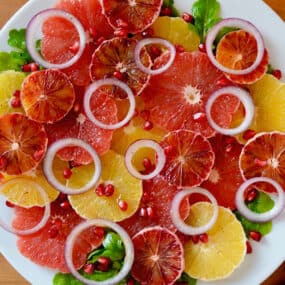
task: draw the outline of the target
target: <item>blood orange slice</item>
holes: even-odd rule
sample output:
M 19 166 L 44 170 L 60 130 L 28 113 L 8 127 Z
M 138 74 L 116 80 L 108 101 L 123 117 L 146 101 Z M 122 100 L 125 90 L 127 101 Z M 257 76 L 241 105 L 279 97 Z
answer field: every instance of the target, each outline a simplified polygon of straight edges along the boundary
M 22 236 L 18 238 L 17 245 L 20 252 L 25 256 L 37 264 L 58 270 L 62 272 L 69 272 L 64 257 L 64 251 L 66 239 L 73 228 L 78 224 L 84 220 L 78 216 L 71 207 L 62 207 L 67 204 L 65 199 L 65 201 L 59 198 L 51 204 L 51 215 L 45 227 L 35 234 L 28 236 Z M 84 236 L 80 236 L 80 240 L 75 248 L 73 253 L 75 266 L 79 269 L 86 261 L 86 257 L 88 253 L 101 244 L 103 238 L 90 231 L 89 233 L 84 232 Z M 28 209 L 17 207 L 15 210 L 15 218 L 13 222 L 13 226 L 18 229 L 27 229 L 33 226 L 41 220 L 44 209 L 36 207 Z
M 185 52 L 177 54 L 175 60 L 168 71 L 158 75 L 152 76 L 147 87 L 145 89 L 142 96 L 145 104 L 145 108 L 150 111 L 150 120 L 162 128 L 172 131 L 173 130 L 186 129 L 202 133 L 204 136 L 209 137 L 214 134 L 214 130 L 210 127 L 205 114 L 205 105 L 210 95 L 219 88 L 219 80 L 223 78 L 223 73 L 221 72 L 212 65 L 206 54 L 199 52 Z M 238 100 L 232 96 L 221 96 L 218 104 L 212 109 L 212 115 L 215 122 L 221 126 L 225 127 L 229 127 L 232 115 L 236 110 L 239 104 Z M 167 60 L 168 56 L 166 55 L 159 58 L 158 65 L 162 61 Z M 225 105 L 227 110 L 227 116 L 224 116 Z
M 245 69 L 251 66 L 254 62 L 256 58 L 257 54 L 257 43 L 254 37 L 249 33 L 243 30 L 238 30 L 226 34 L 220 41 L 217 47 L 216 54 L 216 60 L 224 66 L 232 69 L 239 70 Z M 265 51 L 263 59 L 257 68 L 252 72 L 248 74 L 244 75 L 235 75 L 225 74 L 229 79 L 237 83 L 244 84 L 251 84 L 257 81 L 264 76 L 267 70 L 269 60 L 267 51 Z
M 96 126 L 88 119 L 83 110 L 79 106 L 79 110 L 73 110 L 61 121 L 51 125 L 47 125 L 46 129 L 50 143 L 62 138 L 66 138 L 73 137 L 81 139 L 93 146 L 96 151 L 100 154 L 104 154 L 110 149 L 113 131 L 111 130 L 104 130 Z M 113 123 L 117 123 L 117 108 L 115 102 L 109 96 L 102 92 L 96 91 L 91 98 L 91 105 L 93 113 L 99 120 L 107 124 Z M 61 150 L 58 154 L 61 159 L 68 161 L 73 161 L 78 164 L 87 164 L 92 162 L 91 156 L 85 151 L 80 148 L 69 147 Z M 78 98 L 75 105 L 82 106 L 82 94 L 78 93 Z
M 184 269 L 184 255 L 183 247 L 177 236 L 173 233 L 166 229 L 161 227 L 151 227 L 143 230 L 133 237 L 132 239 L 135 251 L 135 259 L 132 271 L 133 277 L 143 285 L 152 284 L 160 285 L 167 284 L 173 284 L 181 275 Z
M 271 178 L 276 181 L 285 189 L 285 146 L 285 134 L 280 132 L 272 132 L 270 133 L 261 133 L 257 135 L 247 142 L 244 147 L 241 153 L 240 158 L 240 167 L 243 177 L 247 179 L 262 176 Z
M 239 156 L 242 149 L 242 145 L 237 142 L 235 138 L 218 134 L 209 140 L 215 153 L 215 162 L 213 168 L 207 181 L 202 184 L 202 187 L 207 189 L 214 195 L 217 200 L 219 205 L 230 208 L 232 210 L 236 208 L 235 201 L 235 194 L 239 187 L 244 181 L 241 175 L 239 167 Z
M 19 175 L 34 169 L 39 165 L 45 154 L 47 146 L 47 136 L 44 128 L 41 124 L 31 120 L 19 113 L 14 113 L 12 114 L 7 114 L 1 117 L 0 118 L 0 171 L 8 174 L 9 175 Z
M 162 141 L 161 146 L 165 149 L 166 159 L 166 163 L 161 173 L 171 185 L 172 184 L 179 186 L 189 186 L 191 187 L 199 185 L 208 178 L 214 163 L 215 155 L 208 140 L 201 135 L 190 131 L 180 130 L 169 133 Z
M 143 181 L 143 196 L 140 203 L 139 208 L 135 214 L 129 218 L 122 221 L 120 225 L 126 229 L 130 236 L 134 236 L 136 234 L 141 230 L 148 227 L 159 225 L 169 229 L 173 232 L 178 231 L 172 222 L 170 214 L 171 203 L 174 197 L 177 193 L 179 191 L 176 186 L 168 184 L 166 180 L 162 176 L 157 176 L 153 180 Z M 183 219 L 187 218 L 189 211 L 189 204 L 187 199 L 181 205 L 181 210 L 180 214 Z
M 102 0 L 103 13 L 105 14 L 111 26 L 115 29 L 121 28 L 120 24 L 122 21 L 127 24 L 127 32 L 134 34 L 143 31 L 151 25 L 159 15 L 163 1 L 161 0 L 124 0 L 120 1 L 114 0 Z
M 104 78 L 115 77 L 123 81 L 131 88 L 135 95 L 140 94 L 149 80 L 149 76 L 140 70 L 135 63 L 134 54 L 135 47 L 137 43 L 136 39 L 122 38 L 116 38 L 103 42 L 96 50 L 93 55 L 92 60 L 90 67 L 90 71 L 92 80 L 96 80 Z M 150 66 L 151 60 L 145 48 L 142 53 L 141 59 L 144 65 Z M 116 88 L 113 92 L 116 94 L 118 91 Z
M 60 71 L 48 69 L 32 73 L 23 81 L 21 92 L 21 99 L 22 105 L 28 117 L 33 120 L 42 123 L 53 123 L 62 119 L 71 109 L 75 100 L 75 94 L 73 86 L 66 75 Z

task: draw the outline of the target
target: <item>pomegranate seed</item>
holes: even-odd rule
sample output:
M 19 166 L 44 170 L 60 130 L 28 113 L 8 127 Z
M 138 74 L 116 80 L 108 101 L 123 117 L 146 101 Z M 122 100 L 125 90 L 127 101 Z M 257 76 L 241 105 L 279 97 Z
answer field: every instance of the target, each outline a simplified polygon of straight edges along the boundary
M 33 153 L 33 157 L 36 161 L 40 161 L 44 154 L 44 150 L 42 149 L 38 150 L 37 150 Z
M 154 45 L 150 47 L 150 52 L 153 56 L 158 57 L 160 56 L 162 52 L 161 53 L 161 49 L 156 46 L 154 46 Z
M 117 19 L 116 22 L 116 26 L 117 24 L 118 28 L 122 28 L 127 29 L 128 27 L 128 23 L 124 21 L 121 19 Z
M 140 208 L 139 212 L 139 216 L 142 217 L 146 217 L 147 216 L 147 212 L 145 208 Z
M 254 240 L 258 242 L 261 240 L 262 236 L 260 232 L 254 231 L 250 231 L 249 234 L 250 237 Z
M 193 116 L 193 119 L 196 121 L 200 121 L 206 117 L 206 114 L 202 112 L 197 112 L 199 113 L 195 113 Z
M 152 163 L 150 159 L 148 158 L 144 158 L 142 163 L 145 169 L 150 169 L 152 167 Z
M 234 146 L 233 144 L 228 144 L 225 149 L 225 152 L 229 153 L 233 150 Z
M 61 209 L 62 208 L 65 209 L 69 209 L 70 208 L 70 204 L 68 200 L 65 201 L 60 204 Z
M 0 159 L 0 170 L 5 170 L 8 164 L 8 160 L 5 156 L 1 156 Z
M 5 205 L 10 208 L 14 208 L 16 206 L 14 204 L 7 200 L 6 199 Z
M 153 29 L 149 28 L 147 29 L 141 33 L 142 37 L 151 37 L 155 34 L 154 33 Z
M 95 191 L 98 196 L 104 196 L 105 190 L 105 185 L 101 183 L 102 184 L 100 184 L 97 186 Z
M 282 74 L 281 70 L 277 69 L 272 71 L 272 75 L 278 79 L 279 81 L 281 79 L 282 75 Z
M 69 47 L 69 51 L 70 51 L 74 54 L 76 54 L 78 52 L 80 45 L 78 41 L 75 41 L 73 45 Z
M 72 175 L 72 172 L 70 168 L 65 168 L 63 171 L 63 176 L 65 179 L 69 179 Z
M 216 84 L 220 87 L 224 87 L 229 85 L 230 84 L 231 84 L 229 80 L 225 77 L 224 77 L 222 78 L 221 78 L 218 80 Z
M 136 284 L 133 278 L 129 278 L 127 281 L 127 284 L 125 285 L 135 285 Z
M 20 97 L 20 90 L 16 90 L 13 94 L 14 97 Z
M 193 23 L 194 22 L 194 18 L 191 14 L 184 12 L 182 15 L 183 20 L 188 23 Z
M 31 66 L 28 64 L 24 64 L 22 67 L 22 71 L 25 72 L 31 72 Z
M 111 263 L 111 261 L 108 257 L 104 257 L 102 256 L 98 258 L 97 263 L 98 261 L 97 269 L 104 272 L 104 271 L 108 271 Z
M 120 28 L 114 31 L 114 36 L 116 37 L 127 38 L 128 36 L 128 31 L 129 30 Z
M 236 143 L 236 139 L 233 137 L 229 136 L 228 135 L 225 139 L 226 144 L 235 144 Z
M 95 269 L 95 265 L 91 263 L 89 264 L 85 264 L 83 268 L 83 271 L 88 274 L 92 274 L 93 273 Z
M 122 80 L 124 76 L 122 75 L 124 74 L 119 71 L 114 71 L 113 76 L 119 80 Z
M 200 52 L 206 53 L 206 45 L 203 43 L 201 43 L 201 45 L 200 43 L 198 47 Z
M 248 140 L 255 136 L 256 134 L 257 133 L 253 130 L 250 129 L 246 130 L 243 134 L 243 139 Z
M 152 219 L 156 216 L 155 215 L 154 211 L 152 207 L 147 207 L 146 210 L 148 218 Z
M 164 152 L 166 155 L 170 155 L 174 153 L 174 149 L 175 150 L 173 146 L 169 145 L 170 146 L 167 146 L 164 148 Z
M 30 68 L 32 72 L 38 71 L 39 70 L 39 66 L 35 63 L 30 63 Z
M 251 202 L 255 200 L 257 196 L 258 192 L 256 189 L 251 189 L 248 193 L 246 197 L 246 202 Z
M 150 111 L 148 110 L 143 110 L 140 112 L 140 116 L 146 121 L 149 120 L 150 115 Z
M 80 103 L 75 103 L 73 109 L 73 110 L 75 113 L 79 113 L 81 111 L 81 107 Z
M 56 219 L 52 221 L 53 225 L 55 225 L 59 231 L 62 227 L 62 220 L 60 218 L 56 218 Z
M 98 45 L 102 44 L 105 40 L 106 39 L 102 36 L 100 37 L 96 40 L 96 44 Z
M 267 165 L 267 161 L 261 160 L 257 158 L 256 159 L 255 157 L 254 162 L 257 166 L 263 167 Z
M 143 126 L 143 129 L 149 131 L 147 130 L 151 130 L 153 127 L 153 123 L 150 121 L 146 121 Z
M 105 236 L 105 232 L 104 228 L 100 227 L 95 227 L 94 232 L 95 235 L 101 238 L 103 238 Z
M 249 241 L 247 239 L 246 244 L 246 248 L 247 252 L 246 250 L 247 254 L 251 254 L 252 252 L 252 247 Z
M 118 204 L 120 208 L 122 211 L 126 211 L 128 208 L 128 203 L 127 202 L 123 200 L 119 200 Z
M 60 193 L 58 199 L 58 200 L 63 201 L 67 200 L 67 195 L 64 193 Z
M 162 7 L 160 14 L 162 16 L 171 16 L 172 14 L 172 9 L 169 7 Z
M 92 38 L 96 38 L 98 34 L 97 33 L 97 32 L 94 28 L 90 27 L 89 30 L 89 34 Z
M 106 196 L 108 197 L 113 195 L 115 190 L 113 185 L 112 184 L 108 184 L 105 188 L 104 192 L 105 196 Z
M 190 237 L 192 238 L 191 239 L 194 244 L 197 244 L 199 241 L 199 235 L 194 235 Z
M 133 117 L 137 117 L 139 115 L 139 111 L 136 107 L 134 113 Z
M 69 161 L 69 168 L 72 169 L 72 168 L 81 166 L 82 165 L 73 161 Z
M 13 99 L 12 97 L 11 103 L 11 107 L 16 108 L 22 107 L 21 106 L 21 102 L 20 97 L 14 97 Z
M 181 53 L 185 52 L 185 50 L 183 46 L 181 45 L 175 45 L 175 48 L 177 53 Z
M 56 225 L 53 225 L 53 227 L 52 225 L 48 231 L 49 237 L 52 238 L 52 239 L 57 237 L 59 233 L 59 231 Z
M 150 198 L 150 194 L 146 192 L 143 192 L 142 201 L 144 202 L 148 202 Z
M 203 243 L 207 243 L 208 241 L 208 237 L 207 233 L 203 233 L 205 234 L 200 234 L 199 236 L 199 240 Z

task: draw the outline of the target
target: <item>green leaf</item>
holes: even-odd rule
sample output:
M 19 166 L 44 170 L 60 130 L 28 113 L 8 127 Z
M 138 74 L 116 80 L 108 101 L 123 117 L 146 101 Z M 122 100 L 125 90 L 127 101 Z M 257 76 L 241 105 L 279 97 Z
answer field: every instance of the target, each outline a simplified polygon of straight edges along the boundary
M 21 66 L 23 65 L 23 61 L 12 56 L 10 53 L 6 52 L 0 52 L 0 71 L 10 70 L 21 71 Z
M 177 283 L 184 282 L 182 283 L 187 283 L 189 285 L 196 285 L 197 281 L 197 279 L 192 278 L 185 272 L 183 272 L 181 276 L 176 282 Z
M 70 274 L 57 273 L 54 277 L 53 280 L 53 285 L 84 285 L 83 283 L 78 280 Z
M 170 7 L 172 11 L 172 15 L 170 16 L 175 17 L 179 16 L 179 12 L 176 8 L 174 4 L 174 0 L 164 0 L 163 2 L 163 6 L 168 7 Z
M 101 257 L 105 250 L 105 248 L 100 248 L 98 249 L 97 249 L 93 251 L 88 255 L 87 260 L 88 258 L 88 263 L 93 263 L 98 262 L 96 261 L 100 258 L 98 257 Z
M 198 0 L 193 4 L 192 9 L 192 15 L 194 16 L 196 28 L 200 36 L 202 42 L 204 42 L 206 35 L 210 28 L 212 28 L 215 24 L 221 20 L 220 16 L 220 5 L 218 1 L 216 0 Z
M 274 202 L 269 195 L 261 191 L 259 191 L 257 197 L 250 203 L 248 203 L 248 207 L 253 211 L 257 213 L 262 213 L 266 212 L 270 210 L 274 207 Z
M 102 253 L 102 256 L 108 257 L 113 261 L 115 261 L 123 259 L 125 254 L 125 250 L 124 245 L 119 235 L 113 232 L 108 232 L 103 242 L 103 245 L 106 250 Z

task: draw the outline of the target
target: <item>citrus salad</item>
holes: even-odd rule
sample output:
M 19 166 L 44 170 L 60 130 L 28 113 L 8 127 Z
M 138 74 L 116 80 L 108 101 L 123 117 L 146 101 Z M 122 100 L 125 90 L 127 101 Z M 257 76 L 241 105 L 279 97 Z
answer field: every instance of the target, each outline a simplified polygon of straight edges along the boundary
M 161 284 L 194 285 L 198 280 L 213 281 L 228 278 L 253 251 L 252 242 L 259 242 L 262 248 L 263 237 L 270 233 L 275 219 L 283 210 L 285 203 L 285 160 L 284 107 L 285 85 L 280 80 L 283 73 L 270 64 L 270 56 L 261 33 L 252 23 L 240 18 L 221 18 L 218 0 L 197 0 L 189 10 L 180 13 L 173 1 L 151 0 L 57 0 L 55 5 L 32 16 L 27 26 L 9 31 L 8 44 L 12 50 L 0 52 L 0 192 L 5 201 L 2 206 L 3 212 L 10 209 L 11 221 L 4 215 L 0 215 L 0 227 L 17 236 L 17 251 L 36 264 L 54 271 L 53 285 L 112 284 Z

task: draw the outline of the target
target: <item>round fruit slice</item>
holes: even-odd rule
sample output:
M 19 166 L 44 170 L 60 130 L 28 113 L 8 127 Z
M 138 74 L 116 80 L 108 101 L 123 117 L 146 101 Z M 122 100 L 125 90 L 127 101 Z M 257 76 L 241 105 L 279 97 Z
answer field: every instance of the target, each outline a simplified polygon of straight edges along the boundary
M 222 279 L 227 277 L 240 265 L 244 258 L 246 253 L 246 237 L 242 226 L 235 216 L 230 210 L 223 207 L 219 207 L 219 211 L 218 218 L 214 226 L 207 232 L 208 240 L 206 243 L 200 242 L 195 244 L 192 240 L 186 242 L 184 246 L 185 272 L 194 278 L 207 281 Z M 191 206 L 189 216 L 186 221 L 193 226 L 200 226 L 206 223 L 212 216 L 213 206 L 207 202 L 200 202 Z
M 162 285 L 167 284 L 174 284 L 176 280 L 180 277 L 184 269 L 183 246 L 176 235 L 165 228 L 159 227 L 150 227 L 141 231 L 136 235 L 132 239 L 135 251 L 135 259 L 131 275 L 143 285 L 152 284 Z
M 30 236 L 19 236 L 17 243 L 17 246 L 21 254 L 28 258 L 37 264 L 64 272 L 69 272 L 64 257 L 64 250 L 67 237 L 73 228 L 78 224 L 83 221 L 71 208 L 66 206 L 68 202 L 60 198 L 51 204 L 51 215 L 45 227 L 36 233 Z M 101 245 L 103 237 L 97 235 L 90 231 L 89 233 L 84 232 L 84 236 L 80 237 L 80 241 L 74 249 L 74 260 L 76 268 L 80 268 L 86 263 L 86 255 L 91 251 Z M 43 212 L 42 208 L 35 207 L 28 209 L 17 207 L 15 209 L 15 217 L 13 223 L 14 227 L 21 230 L 29 228 L 41 220 Z
M 159 15 L 163 1 L 161 0 L 124 0 L 120 1 L 114 0 L 102 0 L 103 13 L 105 14 L 111 26 L 115 29 L 122 28 L 121 22 L 126 23 L 126 29 L 128 33 L 134 34 L 142 31 L 149 27 L 155 20 Z
M 205 112 L 205 105 L 210 95 L 219 88 L 219 80 L 223 78 L 223 73 L 213 66 L 205 53 L 197 52 L 186 52 L 182 53 L 178 53 L 173 63 L 167 71 L 158 75 L 152 76 L 142 95 L 145 104 L 145 108 L 150 111 L 150 120 L 154 123 L 163 128 L 170 131 L 174 130 L 185 129 L 202 133 L 206 137 L 213 136 L 215 132 L 210 126 L 207 120 Z M 212 116 L 215 122 L 224 128 L 229 127 L 232 117 L 231 115 L 238 109 L 239 101 L 235 97 L 226 95 L 220 97 L 212 111 Z M 155 65 L 167 60 L 167 55 L 160 57 Z M 227 116 L 223 116 L 226 112 Z
M 168 184 L 166 180 L 162 176 L 158 176 L 151 180 L 143 181 L 143 196 L 140 203 L 139 208 L 135 214 L 129 218 L 122 221 L 120 224 L 129 234 L 130 236 L 134 236 L 136 234 L 141 230 L 145 228 L 158 225 L 167 228 L 173 232 L 177 231 L 176 227 L 173 225 L 170 214 L 171 202 L 175 196 L 179 191 L 176 186 L 172 186 Z M 188 200 L 184 200 L 181 206 L 180 213 L 182 218 L 185 219 L 188 217 L 189 211 L 189 205 Z
M 184 130 L 180 130 L 169 133 L 163 140 L 160 145 L 165 149 L 166 159 L 166 163 L 160 174 L 172 185 L 193 187 L 199 185 L 208 178 L 214 164 L 215 156 L 209 141 L 200 134 Z
M 80 139 L 92 145 L 99 154 L 105 154 L 110 148 L 113 131 L 111 130 L 104 130 L 98 127 L 89 120 L 82 109 L 82 99 L 83 95 L 79 89 L 80 92 L 77 95 L 77 100 L 74 106 L 76 107 L 62 120 L 59 122 L 51 125 L 47 125 L 46 128 L 50 144 L 59 139 L 72 137 Z M 95 92 L 92 97 L 90 104 L 94 115 L 99 120 L 107 124 L 113 123 L 117 123 L 117 108 L 115 103 L 112 98 L 111 98 L 103 92 Z M 85 151 L 80 148 L 69 147 L 57 152 L 60 158 L 67 161 L 72 161 L 76 164 L 88 164 L 92 162 L 91 156 Z
M 0 75 L 0 115 L 3 115 L 7 113 L 18 112 L 23 112 L 22 108 L 14 108 L 12 104 L 14 99 L 15 100 L 19 100 L 19 107 L 20 105 L 20 92 L 16 93 L 21 89 L 22 82 L 23 82 L 27 74 L 20 72 L 12 71 L 8 70 L 10 71 L 1 72 Z
M 242 149 L 242 145 L 237 142 L 235 138 L 218 134 L 216 136 L 209 139 L 210 142 L 215 154 L 215 162 L 213 168 L 207 181 L 202 184 L 202 187 L 210 191 L 215 197 L 219 205 L 230 208 L 232 210 L 236 208 L 235 202 L 235 198 L 236 192 L 240 186 L 244 181 L 241 175 L 239 167 L 239 157 Z
M 253 35 L 243 30 L 239 30 L 237 31 L 233 31 L 228 33 L 222 38 L 217 46 L 216 53 L 216 58 L 219 63 L 226 67 L 236 70 L 240 70 L 245 69 L 251 66 L 254 62 L 256 58 L 257 54 L 257 43 Z M 234 82 L 241 84 L 251 84 L 257 81 L 264 76 L 267 70 L 269 60 L 267 51 L 265 51 L 262 62 L 259 65 L 254 71 L 248 74 L 244 75 L 236 75 L 226 74 L 227 77 Z
M 193 51 L 197 51 L 200 43 L 200 38 L 195 29 L 193 25 L 184 21 L 181 17 L 172 17 L 165 16 L 161 17 L 158 17 L 151 27 L 153 30 L 154 36 L 165 39 L 169 41 L 173 44 L 182 46 L 185 50 L 190 52 Z
M 129 217 L 135 213 L 138 208 L 142 195 L 142 182 L 130 175 L 125 166 L 124 161 L 124 157 L 112 151 L 110 151 L 101 157 L 102 168 L 101 183 L 96 189 L 92 189 L 84 194 L 75 195 L 68 197 L 72 206 L 79 215 L 87 219 L 100 218 L 108 219 L 114 221 L 120 221 Z
M 123 38 L 115 38 L 103 42 L 96 50 L 93 55 L 92 60 L 90 67 L 90 72 L 92 80 L 94 81 L 105 78 L 114 77 L 123 81 L 131 88 L 135 95 L 139 95 L 149 80 L 149 76 L 140 70 L 137 66 L 135 62 L 134 56 L 134 52 L 137 42 L 135 39 Z M 143 64 L 147 66 L 151 66 L 151 60 L 145 48 L 142 53 L 141 59 Z M 111 91 L 115 94 L 121 94 L 121 96 L 117 95 L 116 97 L 120 97 L 125 96 L 125 94 L 117 93 L 120 91 L 116 89 Z
M 77 51 L 79 36 L 74 26 L 67 21 L 59 18 L 53 18 L 48 20 L 47 20 L 43 26 L 43 37 L 41 45 L 41 49 L 43 57 L 52 63 L 62 63 L 71 59 Z M 105 17 L 102 13 L 101 5 L 99 0 L 76 0 L 72 1 L 66 0 L 60 0 L 56 3 L 55 8 L 62 9 L 72 14 L 79 19 L 85 29 L 90 34 L 90 39 L 92 38 L 96 41 L 100 38 L 110 38 L 113 34 L 113 30 L 108 23 Z M 95 44 L 91 40 L 86 46 L 84 53 L 81 57 L 75 64 L 68 68 L 63 70 L 70 78 L 74 84 L 81 86 L 88 85 L 90 81 L 89 68 L 92 55 L 95 49 Z
M 261 133 L 257 135 L 247 142 L 244 147 L 241 153 L 240 158 L 240 167 L 242 175 L 246 179 L 263 176 L 271 178 L 276 181 L 285 189 L 285 173 L 284 169 L 285 165 L 285 134 L 278 132 L 272 132 L 270 133 Z
M 15 113 L 11 114 L 7 114 L 1 117 L 0 118 L 0 171 L 10 175 L 19 175 L 34 169 L 39 165 L 45 154 L 47 146 L 48 139 L 44 128 L 41 124 L 31 120 L 22 114 Z
M 33 73 L 26 78 L 23 83 L 21 93 L 21 99 L 22 105 L 28 117 L 33 120 L 42 123 L 53 123 L 62 119 L 71 109 L 75 100 L 75 92 L 72 84 L 64 73 L 57 70 L 51 70 L 47 69 Z
M 281 82 L 271 75 L 266 74 L 263 78 L 254 84 L 248 86 L 248 87 L 253 98 L 256 109 L 254 122 L 250 128 L 258 132 L 267 131 L 285 131 L 285 125 L 283 119 L 285 115 L 285 107 L 284 103 L 285 89 L 285 84 Z

